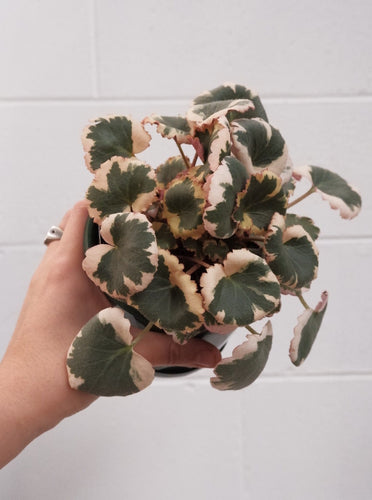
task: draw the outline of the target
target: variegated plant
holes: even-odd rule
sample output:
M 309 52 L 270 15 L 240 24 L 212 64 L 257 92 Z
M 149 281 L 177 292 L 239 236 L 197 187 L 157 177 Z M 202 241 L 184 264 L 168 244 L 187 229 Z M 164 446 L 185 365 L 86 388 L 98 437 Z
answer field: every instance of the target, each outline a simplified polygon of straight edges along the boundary
M 281 293 L 298 297 L 305 309 L 298 320 L 290 347 L 290 359 L 297 367 L 307 358 L 320 326 L 327 306 L 327 292 L 323 293 L 319 304 L 312 310 L 302 296 L 317 276 L 318 254 L 316 243 L 319 231 L 310 218 L 296 215 L 291 208 L 317 190 L 346 220 L 355 217 L 361 208 L 361 196 L 337 174 L 316 166 L 293 168 L 283 136 L 269 121 L 258 95 L 242 85 L 226 84 L 198 96 L 183 117 L 151 115 L 139 122 L 128 116 L 109 116 L 97 119 L 85 128 L 83 137 L 86 165 L 94 176 L 87 193 L 91 218 L 100 228 L 101 241 L 87 250 L 83 267 L 90 279 L 112 299 L 113 307 L 102 311 L 85 325 L 72 344 L 67 359 L 70 384 L 75 388 L 102 395 L 125 395 L 139 391 L 151 383 L 155 373 L 150 363 L 133 350 L 137 339 L 133 340 L 125 310 L 137 311 L 143 323 L 145 333 L 152 328 L 158 328 L 181 344 L 206 331 L 227 335 L 239 326 L 248 329 L 247 340 L 217 366 L 211 382 L 216 389 L 239 389 L 252 383 L 263 370 L 269 355 L 273 334 L 271 324 L 268 320 L 261 333 L 254 331 L 252 323 L 279 312 Z M 173 140 L 179 152 L 154 169 L 136 156 L 149 146 L 150 138 L 146 125 L 155 125 L 162 137 Z M 310 182 L 309 191 L 295 198 L 295 188 L 302 178 Z M 191 145 L 194 151 L 193 158 L 186 157 L 184 145 Z

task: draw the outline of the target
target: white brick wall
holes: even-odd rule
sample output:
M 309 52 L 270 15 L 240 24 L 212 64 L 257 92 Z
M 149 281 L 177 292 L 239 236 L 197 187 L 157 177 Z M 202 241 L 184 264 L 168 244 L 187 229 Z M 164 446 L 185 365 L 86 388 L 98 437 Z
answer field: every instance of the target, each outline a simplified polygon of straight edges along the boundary
M 0 473 L 0 499 L 96 500 L 117 498 L 167 500 L 248 500 L 370 499 L 371 495 L 372 434 L 371 296 L 372 234 L 371 230 L 372 152 L 372 45 L 371 30 L 372 4 L 367 0 L 303 0 L 229 0 L 172 1 L 66 0 L 0 0 L 0 221 L 0 260 L 2 280 L 0 355 L 11 336 L 27 283 L 43 252 L 41 241 L 45 232 L 84 192 L 90 177 L 83 164 L 79 133 L 89 118 L 108 113 L 131 113 L 139 118 L 151 112 L 183 113 L 192 95 L 229 80 L 255 87 L 261 94 L 272 122 L 281 128 L 296 164 L 311 163 L 333 169 L 361 188 L 364 204 L 360 217 L 347 223 L 316 196 L 302 207 L 322 228 L 319 275 L 308 298 L 315 304 L 323 288 L 330 291 L 330 305 L 314 349 L 308 361 L 299 370 L 291 366 L 286 352 L 299 307 L 294 300 L 285 300 L 282 313 L 274 319 L 274 348 L 264 374 L 253 386 L 237 393 L 220 393 L 208 387 L 209 370 L 176 379 L 157 379 L 152 387 L 138 395 L 127 398 L 103 399 L 37 440 Z M 167 155 L 155 141 L 154 164 Z

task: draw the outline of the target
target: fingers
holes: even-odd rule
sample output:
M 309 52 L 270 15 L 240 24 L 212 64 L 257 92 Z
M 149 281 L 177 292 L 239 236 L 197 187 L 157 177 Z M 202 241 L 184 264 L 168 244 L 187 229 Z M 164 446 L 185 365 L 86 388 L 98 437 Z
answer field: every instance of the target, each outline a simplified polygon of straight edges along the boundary
M 155 366 L 180 366 L 202 368 L 202 367 L 213 368 L 221 359 L 220 351 L 213 345 L 200 339 L 191 339 L 188 343 L 181 345 L 174 342 L 171 336 L 160 333 L 152 332 L 147 335 L 136 345 L 135 350 L 149 361 Z

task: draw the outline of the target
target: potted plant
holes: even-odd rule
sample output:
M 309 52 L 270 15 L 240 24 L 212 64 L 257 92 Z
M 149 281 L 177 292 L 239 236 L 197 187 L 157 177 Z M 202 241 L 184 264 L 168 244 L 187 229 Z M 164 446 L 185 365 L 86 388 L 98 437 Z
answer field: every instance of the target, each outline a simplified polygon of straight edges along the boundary
M 223 339 L 239 326 L 248 330 L 246 341 L 218 364 L 210 384 L 217 389 L 239 389 L 252 383 L 263 370 L 269 355 L 273 334 L 270 319 L 259 333 L 251 325 L 280 311 L 281 294 L 289 294 L 301 301 L 305 309 L 298 320 L 289 350 L 292 363 L 298 367 L 306 358 L 316 337 L 327 307 L 327 292 L 323 293 L 318 304 L 312 308 L 306 304 L 303 295 L 317 275 L 318 251 L 316 246 L 319 230 L 310 218 L 297 215 L 291 208 L 316 191 L 347 219 L 355 218 L 361 207 L 361 198 L 357 191 L 337 174 L 316 166 L 293 167 L 285 141 L 279 131 L 271 125 L 258 95 L 244 86 L 229 83 L 197 96 L 185 116 L 149 115 L 141 123 L 128 116 L 109 116 L 95 120 L 84 129 L 83 138 L 86 164 L 94 177 L 87 191 L 91 221 L 99 228 L 100 241 L 87 249 L 83 267 L 90 279 L 112 299 L 113 307 L 103 310 L 83 327 L 71 345 L 67 360 L 70 387 L 102 395 L 127 395 L 147 387 L 154 379 L 154 370 L 149 362 L 133 350 L 138 338 L 134 340 L 124 310 L 134 312 L 144 325 L 142 335 L 156 327 L 182 344 L 205 331 L 213 332 Z M 154 124 L 163 138 L 174 141 L 179 151 L 155 169 L 136 156 L 148 147 L 151 139 L 146 127 Z M 302 179 L 310 185 L 305 194 L 295 197 L 296 188 Z M 191 145 L 194 152 L 192 158 L 186 155 L 184 145 Z

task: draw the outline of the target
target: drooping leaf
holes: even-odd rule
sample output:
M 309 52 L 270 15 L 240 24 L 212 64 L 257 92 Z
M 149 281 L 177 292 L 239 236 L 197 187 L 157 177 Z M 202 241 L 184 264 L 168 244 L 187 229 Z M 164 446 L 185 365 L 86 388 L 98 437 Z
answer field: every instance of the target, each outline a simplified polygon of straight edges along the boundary
M 267 261 L 270 267 L 277 277 L 282 287 L 297 290 L 310 287 L 311 283 L 317 276 L 318 264 L 318 251 L 312 238 L 302 225 L 294 225 L 286 227 L 285 217 L 277 213 L 273 217 L 266 236 L 264 246 Z
M 145 211 L 153 202 L 156 198 L 156 190 L 155 173 L 153 169 L 149 166 L 135 158 L 130 158 L 124 159 L 117 156 L 106 162 L 100 169 L 96 171 L 95 176 L 87 192 L 86 198 L 91 202 L 88 209 L 90 215 L 97 224 L 110 214 L 129 211 L 131 210 L 137 212 Z
M 196 123 L 198 128 L 202 128 L 220 116 L 228 116 L 229 121 L 239 117 L 259 117 L 267 120 L 267 116 L 258 95 L 252 90 L 244 86 L 231 83 L 226 83 L 209 91 L 204 92 L 193 100 L 193 104 L 187 115 L 187 119 L 192 123 Z
M 246 167 L 250 174 L 256 173 L 265 168 L 273 172 L 279 177 L 284 172 L 287 181 L 288 174 L 287 170 L 289 163 L 287 146 L 279 131 L 262 119 L 256 118 L 252 119 L 242 118 L 231 123 L 233 147 L 233 153 Z
M 172 157 L 162 164 L 156 169 L 156 175 L 158 186 L 162 189 L 166 188 L 171 181 L 176 178 L 179 173 L 186 170 L 186 166 L 181 156 L 175 156 L 177 157 Z
M 102 224 L 101 235 L 106 243 L 97 245 L 88 249 L 82 266 L 90 279 L 106 293 L 114 298 L 124 300 L 127 296 L 146 288 L 151 281 L 157 268 L 158 250 L 154 231 L 145 215 L 136 213 L 125 213 L 121 214 L 114 214 L 106 218 Z
M 303 227 L 303 228 L 310 236 L 314 242 L 318 238 L 320 231 L 319 227 L 316 226 L 311 218 L 304 216 L 300 216 L 293 214 L 286 213 L 285 220 L 285 224 L 286 228 L 299 225 Z
M 194 238 L 198 238 L 204 231 L 202 216 L 205 204 L 205 200 L 203 190 L 200 184 L 193 179 L 186 177 L 182 179 L 176 179 L 170 183 L 168 188 L 165 193 L 164 200 L 164 209 L 163 214 L 167 221 L 173 234 L 177 238 L 186 238 L 190 237 Z
M 213 387 L 219 390 L 238 390 L 248 386 L 256 380 L 263 370 L 268 359 L 272 343 L 272 330 L 270 320 L 265 326 L 260 336 L 251 334 L 246 337 L 248 340 L 233 350 L 232 357 L 224 359 L 217 365 L 214 371 L 216 377 L 211 378 L 211 383 Z
M 148 147 L 151 137 L 145 130 L 142 124 L 128 116 L 108 116 L 103 118 L 97 118 L 83 130 L 82 137 L 83 148 L 86 153 L 85 158 L 86 164 L 89 170 L 94 171 L 98 169 L 101 165 L 114 156 L 118 156 L 128 158 L 144 150 Z
M 298 318 L 298 322 L 294 330 L 294 336 L 290 345 L 290 359 L 295 366 L 301 365 L 305 359 L 306 359 L 310 352 L 319 330 L 328 304 L 328 294 L 326 291 L 322 293 L 321 298 L 315 309 L 307 308 Z
M 108 308 L 103 310 L 91 319 L 82 329 L 74 340 L 69 350 L 67 360 L 69 383 L 72 388 L 102 396 L 124 396 L 136 393 L 146 388 L 154 380 L 154 370 L 151 364 L 144 358 L 133 350 L 132 342 L 133 338 L 130 332 L 130 322 L 124 316 L 123 311 L 119 308 Z
M 161 134 L 165 138 L 172 139 L 176 139 L 178 143 L 190 143 L 191 137 L 193 132 L 190 126 L 185 117 L 177 116 L 163 116 L 152 114 L 144 119 L 142 123 L 157 124 L 157 132 Z
M 213 236 L 220 238 L 228 238 L 232 236 L 237 228 L 237 222 L 233 219 L 232 214 L 236 207 L 238 193 L 244 190 L 247 182 L 248 176 L 246 169 L 238 160 L 231 156 L 229 156 L 224 159 L 219 167 L 210 177 L 208 181 L 208 198 L 207 196 L 208 205 L 204 212 L 204 225 L 207 231 Z
M 338 209 L 342 218 L 347 219 L 351 219 L 359 214 L 361 207 L 361 199 L 360 195 L 355 188 L 351 186 L 339 175 L 321 167 L 311 166 L 307 165 L 302 167 L 297 167 L 294 171 L 295 178 L 299 179 L 303 177 L 307 178 L 313 185 L 316 191 L 320 192 L 322 198 L 330 203 L 331 208 Z
M 146 289 L 134 295 L 130 298 L 130 302 L 133 307 L 137 308 L 142 315 L 174 337 L 175 341 L 183 343 L 193 336 L 201 326 L 204 309 L 202 305 L 202 299 L 197 290 L 196 283 L 191 280 L 190 276 L 183 271 L 183 266 L 178 260 L 176 256 L 170 254 L 168 251 L 160 249 L 158 268 L 153 279 Z
M 237 208 L 234 214 L 234 219 L 240 223 L 240 228 L 249 231 L 254 234 L 263 234 L 266 230 L 274 213 L 277 212 L 283 215 L 286 213 L 287 199 L 281 187 L 281 181 L 279 177 L 272 172 L 265 170 L 253 175 L 249 178 L 246 189 L 237 195 Z
M 230 252 L 222 265 L 217 263 L 209 267 L 200 279 L 201 291 L 206 309 L 211 313 L 218 323 L 222 323 L 240 326 L 248 325 L 266 316 L 278 306 L 280 301 L 280 286 L 275 276 L 265 261 L 260 257 L 245 249 L 241 249 Z

